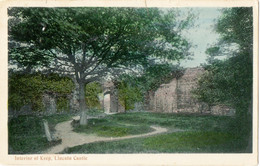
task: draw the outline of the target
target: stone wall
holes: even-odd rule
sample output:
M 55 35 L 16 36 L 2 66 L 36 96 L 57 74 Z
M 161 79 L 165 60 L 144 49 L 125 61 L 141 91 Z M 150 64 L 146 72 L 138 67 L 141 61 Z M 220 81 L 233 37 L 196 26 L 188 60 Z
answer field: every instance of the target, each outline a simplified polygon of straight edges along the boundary
M 153 93 L 149 93 L 149 106 L 147 107 L 148 111 L 156 112 L 175 113 L 181 112 L 182 113 L 210 113 L 218 115 L 234 115 L 234 110 L 231 109 L 225 106 L 213 106 L 210 111 L 207 104 L 199 102 L 193 97 L 192 93 L 192 89 L 196 88 L 199 76 L 203 74 L 204 70 L 201 68 L 187 68 L 184 73 L 183 76 L 177 79 L 173 78 L 171 82 L 167 84 L 163 84 Z
M 203 69 L 201 68 L 193 68 L 189 69 L 186 69 L 183 76 L 176 81 L 177 87 L 176 85 L 177 103 L 177 110 L 180 112 L 203 112 L 207 111 L 207 108 L 202 105 L 203 104 L 197 102 L 192 96 L 193 96 L 191 90 L 196 87 L 199 76 L 203 74 Z
M 168 84 L 162 84 L 155 92 L 153 96 L 151 93 L 150 98 L 150 103 L 152 107 L 152 109 L 151 110 L 155 112 L 169 112 L 167 113 L 175 112 L 177 109 L 177 101 L 175 100 L 177 97 L 176 89 L 177 83 L 176 79 L 174 79 Z
M 173 78 L 170 83 L 166 84 L 162 84 L 157 90 L 153 92 L 149 92 L 146 103 L 144 106 L 140 103 L 136 103 L 136 111 L 141 108 L 142 109 L 146 109 L 148 111 L 156 112 L 173 113 L 210 113 L 216 115 L 229 115 L 231 116 L 235 114 L 235 110 L 223 105 L 213 106 L 210 111 L 207 104 L 199 102 L 193 97 L 192 93 L 192 89 L 196 88 L 199 76 L 203 74 L 204 70 L 201 68 L 190 68 L 185 70 L 184 75 L 177 79 Z M 112 81 L 108 81 L 103 83 L 103 93 L 99 95 L 100 102 L 106 114 L 107 113 L 124 112 L 125 110 L 118 100 L 118 90 Z M 56 112 L 57 108 L 56 103 L 56 98 L 51 94 L 44 94 L 43 97 L 44 112 L 48 114 L 52 114 Z M 70 112 L 76 112 L 79 110 L 78 91 L 78 85 L 76 84 L 75 90 L 73 90 L 72 94 L 68 95 L 70 106 Z M 21 113 L 25 112 L 27 113 L 31 112 L 31 105 L 27 105 L 23 107 L 17 113 Z M 17 112 L 9 109 L 9 113 L 14 112 L 15 115 Z
M 107 113 L 124 112 L 125 110 L 123 106 L 119 103 L 118 96 L 118 89 L 117 89 L 112 81 L 108 81 L 103 83 L 103 91 L 104 97 L 103 101 L 100 102 L 103 103 L 103 108 L 106 114 Z

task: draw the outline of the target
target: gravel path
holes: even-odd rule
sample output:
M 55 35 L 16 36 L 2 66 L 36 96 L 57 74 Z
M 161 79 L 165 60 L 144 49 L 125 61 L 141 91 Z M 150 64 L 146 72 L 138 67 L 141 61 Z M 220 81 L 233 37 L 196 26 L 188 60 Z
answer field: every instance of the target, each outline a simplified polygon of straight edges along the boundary
M 167 129 L 165 128 L 153 126 L 150 127 L 154 129 L 154 131 L 144 134 L 135 135 L 131 135 L 122 137 L 100 137 L 94 134 L 77 133 L 71 130 L 73 130 L 73 129 L 71 125 L 72 120 L 68 121 L 62 122 L 55 126 L 56 132 L 58 137 L 62 139 L 62 143 L 47 150 L 48 151 L 42 152 L 45 154 L 53 154 L 61 152 L 66 148 L 68 147 L 72 147 L 84 144 L 100 141 L 109 141 L 120 140 L 124 139 L 142 137 L 149 136 L 161 133 L 167 132 Z M 79 116 L 73 118 L 76 120 L 79 119 Z

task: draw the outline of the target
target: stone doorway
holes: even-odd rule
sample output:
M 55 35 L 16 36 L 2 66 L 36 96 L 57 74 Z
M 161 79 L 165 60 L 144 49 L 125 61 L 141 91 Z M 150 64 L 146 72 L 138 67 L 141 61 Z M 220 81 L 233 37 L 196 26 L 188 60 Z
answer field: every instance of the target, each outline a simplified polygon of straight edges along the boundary
M 104 109 L 105 113 L 110 113 L 111 109 L 110 111 L 111 107 L 111 105 L 110 101 L 111 103 L 110 97 L 111 99 L 110 91 L 105 93 L 104 94 Z

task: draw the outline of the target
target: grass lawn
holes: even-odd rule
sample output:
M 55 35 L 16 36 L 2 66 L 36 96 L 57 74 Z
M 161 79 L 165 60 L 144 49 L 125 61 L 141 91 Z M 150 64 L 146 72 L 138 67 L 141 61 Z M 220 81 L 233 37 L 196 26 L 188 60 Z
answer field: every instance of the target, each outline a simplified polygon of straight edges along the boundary
M 247 147 L 248 143 L 247 138 L 240 134 L 235 119 L 231 117 L 220 116 L 181 114 L 166 114 L 158 113 L 136 112 L 134 113 L 124 113 L 111 115 L 98 119 L 90 119 L 87 127 L 80 127 L 74 124 L 74 131 L 78 132 L 95 133 L 100 136 L 111 137 L 116 137 L 146 133 L 152 131 L 150 127 L 151 125 L 164 127 L 168 129 L 167 133 L 147 137 L 127 139 L 125 140 L 105 142 L 97 142 L 65 149 L 63 153 L 143 153 L 227 153 L 231 153 L 251 152 L 251 148 Z M 35 154 L 40 153 L 54 145 L 53 143 L 49 143 L 45 137 L 42 119 L 46 119 L 52 132 L 54 131 L 54 127 L 57 123 L 71 119 L 72 115 L 62 114 L 64 115 L 40 116 L 21 116 L 11 119 L 8 124 L 9 154 Z M 178 132 L 174 132 L 176 129 L 182 129 Z
M 239 139 L 235 136 L 229 133 L 211 132 L 185 132 L 171 133 L 153 136 L 144 138 L 140 138 L 128 139 L 119 141 L 103 142 L 92 143 L 74 147 L 65 149 L 62 153 L 71 154 L 102 153 L 230 153 L 245 152 L 245 145 L 241 145 Z
M 44 150 L 45 150 L 54 145 L 53 143 L 49 143 L 46 138 L 45 135 L 43 123 L 43 119 L 47 120 L 49 125 L 50 130 L 53 131 L 56 124 L 60 122 L 69 120 L 71 117 L 71 115 L 67 115 L 63 114 L 65 115 L 61 115 L 41 116 L 43 117 L 35 116 L 18 116 L 17 118 L 13 118 L 9 121 L 8 126 L 8 132 L 9 154 L 34 154 L 39 153 Z
M 79 126 L 78 123 L 79 123 L 77 120 L 76 125 L 74 123 L 74 129 L 73 131 L 81 133 L 81 132 L 86 133 L 88 134 L 93 133 L 97 134 L 98 136 L 109 137 L 120 137 L 124 136 L 131 135 L 141 134 L 153 131 L 153 130 L 149 125 L 145 124 L 139 124 L 137 125 L 133 124 L 129 124 L 122 122 L 117 121 L 114 119 L 108 118 L 105 118 L 101 119 L 90 119 L 87 126 Z
M 239 134 L 239 130 L 235 126 L 236 124 L 234 118 L 230 117 L 221 116 L 177 114 L 144 113 L 139 112 L 140 113 L 127 113 L 111 115 L 99 120 L 94 120 L 90 121 L 90 127 L 85 129 L 79 128 L 74 129 L 83 132 L 96 133 L 109 131 L 110 136 L 116 136 L 117 132 L 114 133 L 113 126 L 118 127 L 117 124 L 128 124 L 128 126 L 144 126 L 155 125 L 164 127 L 168 129 L 169 133 L 149 137 L 128 139 L 119 141 L 101 142 L 92 143 L 65 149 L 64 153 L 139 153 L 234 153 L 251 152 L 251 148 L 247 148 L 248 140 Z M 112 127 L 110 126 L 104 130 L 103 125 L 111 123 Z M 185 130 L 180 132 L 173 132 L 175 128 Z M 96 124 L 94 128 L 91 122 Z

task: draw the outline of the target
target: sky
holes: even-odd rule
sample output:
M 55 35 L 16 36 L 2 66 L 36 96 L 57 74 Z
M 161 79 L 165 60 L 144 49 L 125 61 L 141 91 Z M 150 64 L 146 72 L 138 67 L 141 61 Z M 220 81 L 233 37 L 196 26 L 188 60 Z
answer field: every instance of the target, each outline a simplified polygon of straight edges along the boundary
M 203 63 L 207 63 L 206 62 L 207 55 L 205 53 L 206 49 L 218 41 L 219 35 L 214 30 L 214 26 L 216 22 L 216 21 L 221 14 L 220 8 L 192 8 L 193 12 L 197 14 L 197 16 L 194 21 L 194 26 L 186 30 L 183 34 L 192 44 L 194 46 L 189 50 L 195 55 L 191 57 L 194 59 L 192 60 L 182 60 L 180 61 L 180 65 L 184 67 L 196 67 Z M 189 10 L 184 8 L 183 11 L 187 10 Z

